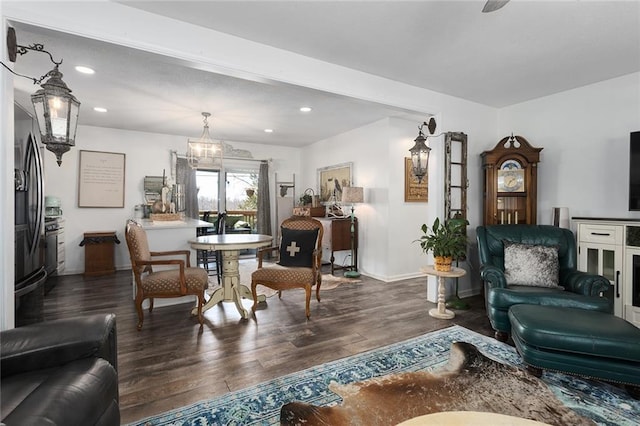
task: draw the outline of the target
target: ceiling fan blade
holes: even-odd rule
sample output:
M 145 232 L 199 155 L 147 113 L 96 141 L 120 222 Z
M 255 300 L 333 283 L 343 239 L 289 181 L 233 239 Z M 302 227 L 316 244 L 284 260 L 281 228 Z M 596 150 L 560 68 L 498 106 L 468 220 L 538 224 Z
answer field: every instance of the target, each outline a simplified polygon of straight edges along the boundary
M 492 12 L 501 8 L 510 0 L 488 0 L 485 4 L 482 10 L 483 13 L 487 13 Z

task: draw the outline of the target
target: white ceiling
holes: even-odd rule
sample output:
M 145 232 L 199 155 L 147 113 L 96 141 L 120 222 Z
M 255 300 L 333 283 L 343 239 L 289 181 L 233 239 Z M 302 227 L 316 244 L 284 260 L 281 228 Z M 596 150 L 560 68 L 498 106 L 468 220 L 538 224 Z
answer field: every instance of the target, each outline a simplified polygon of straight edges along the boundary
M 484 1 L 126 1 L 118 3 L 386 78 L 498 108 L 623 75 L 640 71 L 640 1 L 511 1 L 500 10 L 486 14 L 481 12 Z M 412 112 L 294 86 L 243 80 L 191 68 L 172 59 L 115 45 L 16 23 L 19 44 L 41 43 L 58 58 L 64 58 L 65 79 L 83 105 L 80 118 L 81 124 L 199 137 L 201 126 L 200 110 L 212 112 L 212 133 L 215 139 L 302 146 L 388 116 L 402 116 Z M 14 70 L 25 74 L 42 75 L 45 61 L 32 54 L 19 57 Z M 79 76 L 70 67 L 82 62 L 97 69 L 94 77 Z M 15 79 L 18 99 L 35 90 L 28 80 Z M 90 108 L 101 104 L 110 109 L 107 114 L 94 113 Z M 303 115 L 296 109 L 303 105 L 313 106 L 313 113 Z M 269 135 L 261 131 L 268 126 L 276 131 Z

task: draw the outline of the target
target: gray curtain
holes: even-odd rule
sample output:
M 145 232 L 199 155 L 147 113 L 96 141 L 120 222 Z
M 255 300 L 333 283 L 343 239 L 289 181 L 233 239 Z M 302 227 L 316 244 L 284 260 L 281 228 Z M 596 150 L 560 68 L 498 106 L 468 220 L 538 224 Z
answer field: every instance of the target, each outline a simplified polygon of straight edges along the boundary
M 198 196 L 198 189 L 196 183 L 196 170 L 190 167 L 186 158 L 182 158 L 178 157 L 176 161 L 176 182 L 184 185 L 185 199 L 185 216 L 190 218 L 199 219 Z
M 272 235 L 271 227 L 269 183 L 268 172 L 268 164 L 266 161 L 262 161 L 260 165 L 258 181 L 258 194 L 257 217 L 257 233 L 267 235 Z

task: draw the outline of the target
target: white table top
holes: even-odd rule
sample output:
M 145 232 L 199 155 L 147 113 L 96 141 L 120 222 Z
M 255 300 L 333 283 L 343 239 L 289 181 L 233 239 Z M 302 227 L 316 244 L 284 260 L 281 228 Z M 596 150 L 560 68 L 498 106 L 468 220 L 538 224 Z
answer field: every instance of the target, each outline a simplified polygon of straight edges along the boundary
M 441 412 L 417 417 L 403 422 L 396 426 L 417 426 L 436 425 L 459 426 L 476 426 L 480 425 L 493 426 L 527 426 L 546 425 L 548 424 L 532 420 L 494 413 L 466 411 L 464 412 Z
M 250 248 L 255 248 L 267 246 L 272 243 L 273 237 L 269 235 L 257 234 L 225 234 L 219 235 L 211 235 L 201 236 L 189 241 L 192 248 L 206 250 L 238 250 Z
M 463 276 L 467 273 L 464 269 L 456 267 L 452 267 L 451 271 L 436 271 L 433 265 L 429 265 L 421 268 L 421 272 L 425 273 L 429 275 L 432 275 L 440 277 L 447 277 L 454 278 Z

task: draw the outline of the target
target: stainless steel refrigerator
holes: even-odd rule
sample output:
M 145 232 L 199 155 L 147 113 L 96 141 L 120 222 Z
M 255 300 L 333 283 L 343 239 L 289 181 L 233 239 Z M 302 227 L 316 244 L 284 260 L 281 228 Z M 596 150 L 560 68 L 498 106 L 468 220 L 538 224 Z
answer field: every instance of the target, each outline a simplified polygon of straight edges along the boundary
M 44 265 L 45 260 L 43 167 L 39 142 L 39 134 L 36 121 L 21 105 L 15 104 L 14 113 L 14 144 L 15 166 L 14 172 L 15 190 L 15 325 L 20 326 L 43 321 L 44 286 L 47 276 Z

